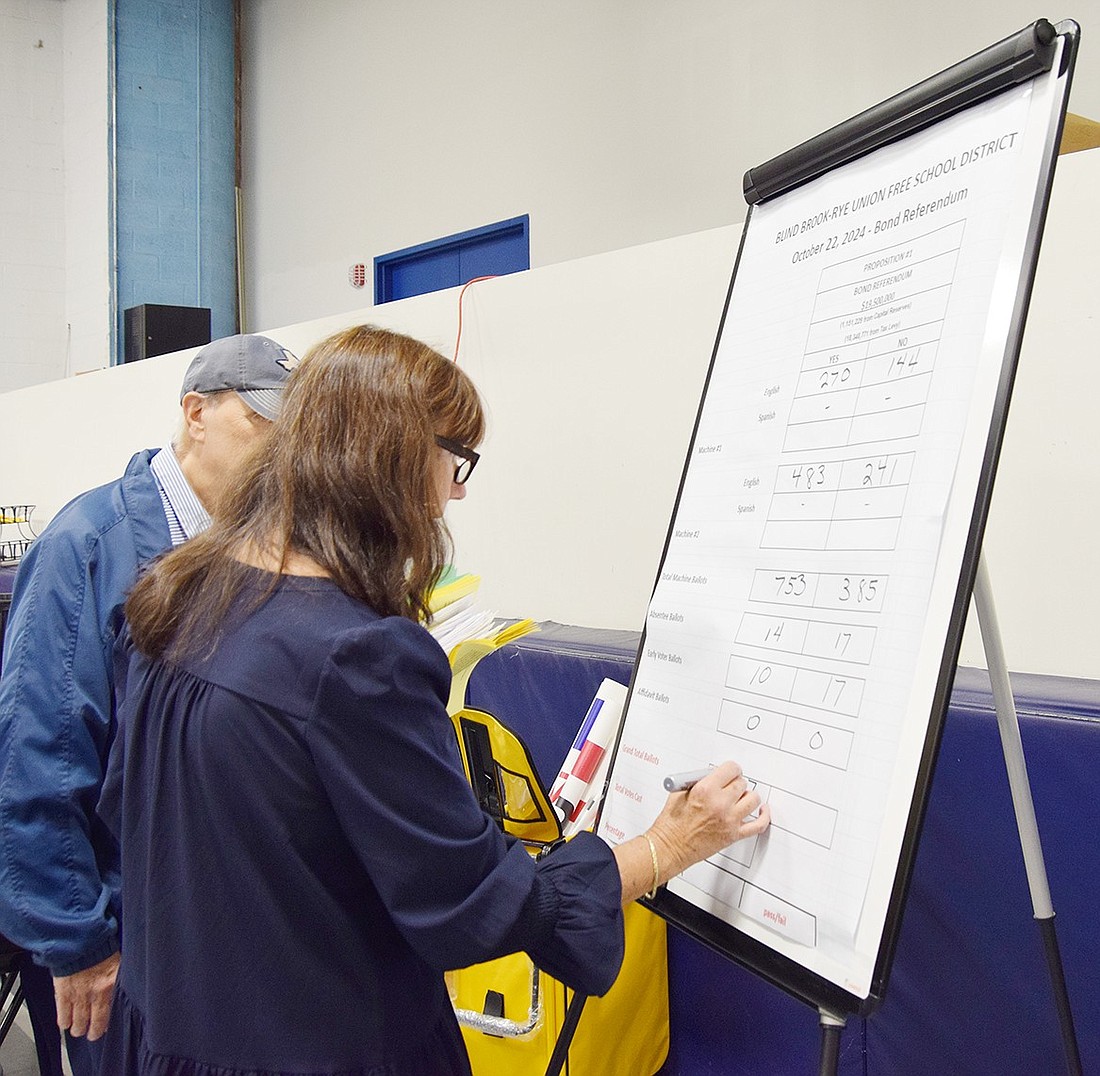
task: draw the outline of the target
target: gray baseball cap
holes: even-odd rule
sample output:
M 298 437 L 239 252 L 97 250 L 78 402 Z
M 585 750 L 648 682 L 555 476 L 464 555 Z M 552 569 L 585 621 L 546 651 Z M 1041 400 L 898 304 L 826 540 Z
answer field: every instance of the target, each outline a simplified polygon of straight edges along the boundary
M 265 336 L 252 334 L 241 334 L 214 341 L 200 349 L 186 371 L 181 388 L 180 399 L 189 392 L 209 393 L 233 389 L 249 407 L 262 417 L 273 421 L 278 415 L 281 403 L 281 393 L 289 376 L 300 360 L 285 348 Z

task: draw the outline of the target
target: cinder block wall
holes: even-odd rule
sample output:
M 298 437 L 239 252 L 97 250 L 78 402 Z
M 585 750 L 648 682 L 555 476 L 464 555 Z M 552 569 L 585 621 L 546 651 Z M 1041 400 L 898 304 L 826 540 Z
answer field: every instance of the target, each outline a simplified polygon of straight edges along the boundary
M 214 338 L 236 332 L 236 308 L 234 27 L 232 0 L 118 0 L 116 15 L 116 133 L 118 362 L 124 346 L 124 309 L 146 303 L 210 307 Z

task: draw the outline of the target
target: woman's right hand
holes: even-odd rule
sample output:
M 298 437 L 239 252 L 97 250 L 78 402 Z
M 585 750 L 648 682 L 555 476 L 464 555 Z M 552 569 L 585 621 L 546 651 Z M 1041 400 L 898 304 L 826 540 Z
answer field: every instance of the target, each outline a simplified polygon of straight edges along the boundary
M 770 823 L 770 812 L 755 790 L 750 790 L 739 764 L 727 760 L 685 792 L 672 793 L 648 832 L 657 849 L 662 882 L 740 839 L 762 833 Z M 756 817 L 748 819 L 756 811 Z
M 660 813 L 646 833 L 617 846 L 614 851 L 620 870 L 623 904 L 637 899 L 656 886 L 740 839 L 762 833 L 771 822 L 770 810 L 754 790 L 749 789 L 739 764 L 725 761 L 687 791 L 670 794 Z M 748 819 L 756 811 L 756 818 Z

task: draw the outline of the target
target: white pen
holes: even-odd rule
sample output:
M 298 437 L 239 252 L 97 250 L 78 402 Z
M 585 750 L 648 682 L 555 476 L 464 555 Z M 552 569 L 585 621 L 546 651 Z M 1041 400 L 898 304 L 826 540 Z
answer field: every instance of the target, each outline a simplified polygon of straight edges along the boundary
M 663 785 L 667 792 L 678 792 L 687 791 L 713 771 L 713 766 L 703 769 L 673 774 L 664 778 Z

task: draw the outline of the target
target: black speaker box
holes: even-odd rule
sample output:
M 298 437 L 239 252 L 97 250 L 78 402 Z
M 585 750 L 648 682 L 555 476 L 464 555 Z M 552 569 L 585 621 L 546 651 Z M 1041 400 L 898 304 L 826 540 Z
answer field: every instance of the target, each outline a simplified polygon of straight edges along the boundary
M 177 306 L 156 304 L 144 304 L 125 309 L 125 346 L 124 361 L 128 363 L 149 357 L 173 352 L 211 342 L 211 308 Z

